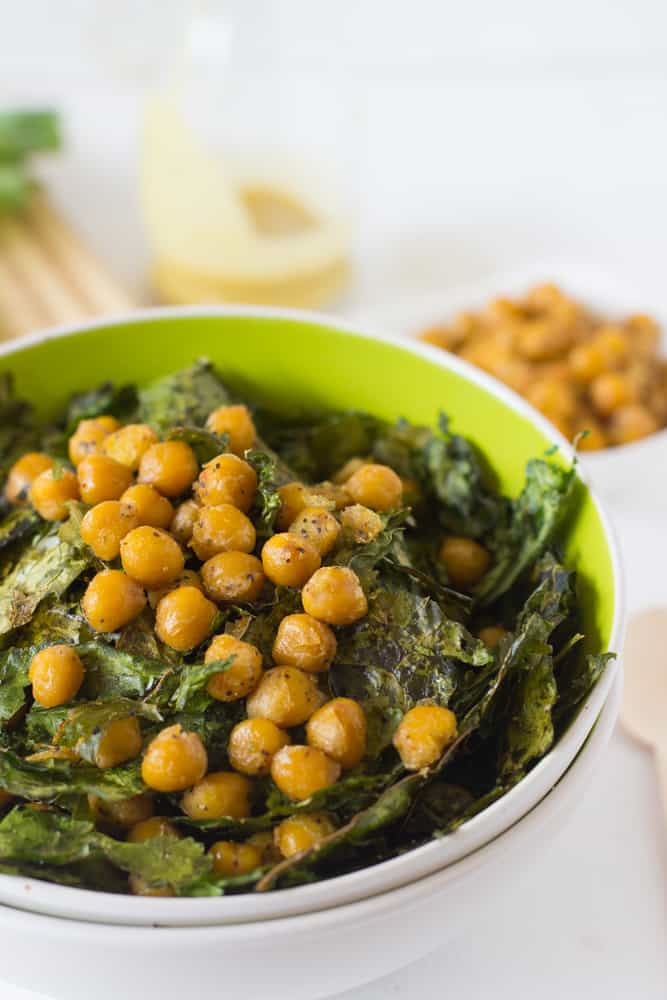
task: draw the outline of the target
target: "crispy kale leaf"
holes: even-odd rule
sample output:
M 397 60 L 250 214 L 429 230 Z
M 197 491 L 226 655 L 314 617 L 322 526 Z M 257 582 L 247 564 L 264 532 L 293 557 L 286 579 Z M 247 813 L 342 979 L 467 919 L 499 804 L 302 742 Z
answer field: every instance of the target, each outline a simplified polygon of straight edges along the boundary
M 183 441 L 191 446 L 200 465 L 204 465 L 223 452 L 227 451 L 228 435 L 219 435 L 201 428 L 187 427 L 176 427 L 167 434 L 167 441 Z
M 31 507 L 23 507 L 19 506 L 11 509 L 0 522 L 0 550 L 4 549 L 18 541 L 26 539 L 36 533 L 42 523 L 41 519 Z
M 201 360 L 190 367 L 159 379 L 139 391 L 139 420 L 151 425 L 159 432 L 167 432 L 176 425 L 202 427 L 211 411 L 230 402 L 230 396 L 209 361 Z
M 124 419 L 128 419 L 136 409 L 137 403 L 137 391 L 133 385 L 116 386 L 110 382 L 105 382 L 97 388 L 72 396 L 68 405 L 65 421 L 65 433 L 67 437 L 73 434 L 81 420 L 94 418 L 103 415 L 109 415 Z
M 74 764 L 62 759 L 35 762 L 25 761 L 7 749 L 0 751 L 0 786 L 13 795 L 35 801 L 53 802 L 75 794 L 93 794 L 107 800 L 122 800 L 145 791 L 141 778 L 139 765 L 135 763 L 102 770 L 88 763 Z
M 276 459 L 271 453 L 255 450 L 246 454 L 246 459 L 255 470 L 257 474 L 257 491 L 253 512 L 253 520 L 258 528 L 259 538 L 268 538 L 273 532 L 275 521 L 281 505 L 280 495 L 277 490 L 280 484 L 285 481 L 285 477 L 280 475 Z

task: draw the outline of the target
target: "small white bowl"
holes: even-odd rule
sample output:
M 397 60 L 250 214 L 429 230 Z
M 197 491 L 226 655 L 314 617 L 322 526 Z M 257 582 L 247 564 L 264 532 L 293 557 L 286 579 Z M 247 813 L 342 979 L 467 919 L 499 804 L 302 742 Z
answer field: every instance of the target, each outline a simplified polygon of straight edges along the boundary
M 385 302 L 380 306 L 355 312 L 354 319 L 366 327 L 398 336 L 417 338 L 426 328 L 447 322 L 461 311 L 481 308 L 495 297 L 520 295 L 533 286 L 553 281 L 568 294 L 607 317 L 620 319 L 635 313 L 647 313 L 654 317 L 663 330 L 662 349 L 667 355 L 667 302 L 646 300 L 636 290 L 609 276 L 595 271 L 585 261 L 555 261 L 493 275 L 482 280 L 429 294 Z M 580 463 L 589 472 L 591 481 L 602 497 L 617 510 L 637 509 L 648 512 L 662 512 L 667 505 L 667 428 L 640 441 L 620 447 L 580 453 Z
M 519 883 L 537 883 L 547 844 L 566 823 L 582 798 L 593 768 L 606 749 L 618 713 L 622 686 L 622 676 L 617 670 L 605 707 L 580 753 L 553 790 L 506 833 L 459 862 L 420 880 L 370 899 L 296 917 L 231 926 L 209 927 L 124 927 L 76 922 L 0 907 L 0 937 L 2 941 L 2 977 L 13 984 L 47 993 L 56 1000 L 118 1000 L 119 996 L 179 1000 L 190 995 L 202 1000 L 237 997 L 252 1000 L 315 1000 L 356 987 L 387 974 L 451 942 L 484 914 L 484 919 L 502 918 L 503 904 Z M 126 900 L 128 917 L 135 900 Z

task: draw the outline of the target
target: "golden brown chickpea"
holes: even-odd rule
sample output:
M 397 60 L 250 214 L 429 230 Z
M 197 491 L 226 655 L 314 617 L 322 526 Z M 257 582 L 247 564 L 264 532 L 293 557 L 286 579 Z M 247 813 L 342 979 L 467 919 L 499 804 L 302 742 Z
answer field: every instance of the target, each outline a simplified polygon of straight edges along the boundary
M 205 561 L 221 552 L 232 551 L 250 553 L 254 549 L 256 541 L 256 530 L 247 515 L 231 504 L 222 504 L 217 506 L 207 506 L 199 509 L 194 521 L 190 546 L 200 560 Z
M 276 520 L 276 525 L 279 529 L 283 530 L 288 528 L 298 515 L 307 505 L 308 488 L 298 482 L 293 482 L 283 485 L 278 489 L 281 505 Z
M 582 436 L 578 438 L 577 447 L 578 451 L 595 451 L 607 447 L 609 443 L 608 437 L 606 431 L 601 425 L 597 418 L 589 416 L 588 414 L 583 414 L 577 422 L 576 432 Z
M 332 760 L 320 750 L 306 746 L 293 745 L 284 747 L 274 755 L 271 766 L 271 776 L 275 784 L 286 796 L 294 801 L 299 801 L 309 798 L 317 792 L 334 784 L 339 779 L 341 771 L 340 764 Z
M 631 380 L 624 373 L 610 372 L 605 372 L 594 379 L 590 387 L 591 400 L 597 412 L 604 417 L 609 416 L 622 407 L 634 402 L 636 398 L 635 388 Z
M 257 475 L 252 466 L 234 454 L 225 453 L 216 457 L 204 466 L 194 487 L 196 499 L 204 506 L 218 506 L 222 504 L 230 504 L 247 513 L 254 500 L 257 484 Z
M 657 420 L 646 407 L 640 404 L 633 404 L 619 407 L 613 416 L 610 428 L 610 433 L 613 443 L 621 445 L 637 441 L 657 431 L 659 427 Z
M 88 802 L 97 824 L 102 827 L 129 829 L 153 816 L 154 810 L 154 805 L 152 797 L 149 793 L 143 793 L 120 801 L 104 800 L 94 795 L 88 795 Z
M 158 441 L 158 435 L 147 424 L 129 424 L 110 434 L 104 441 L 101 448 L 102 452 L 135 472 L 138 469 L 142 456 L 149 447 Z
M 382 519 L 377 513 L 360 504 L 355 504 L 347 507 L 342 511 L 340 516 L 342 528 L 349 539 L 357 544 L 366 544 L 371 541 L 381 533 L 384 527 Z
M 199 467 L 193 449 L 184 441 L 165 441 L 151 445 L 142 455 L 139 466 L 138 482 L 151 485 L 160 493 L 168 497 L 177 497 L 189 490 L 197 476 Z
M 38 452 L 28 452 L 16 461 L 10 469 L 4 491 L 6 499 L 13 504 L 26 503 L 31 485 L 40 473 L 52 468 L 54 460 L 46 454 Z
M 354 571 L 346 567 L 327 566 L 321 568 L 314 573 L 302 590 L 302 601 L 305 612 L 319 620 L 332 625 L 350 625 L 367 614 L 368 606 L 367 600 L 358 577 Z
M 140 614 L 146 603 L 146 596 L 141 586 L 121 571 L 112 569 L 97 573 L 89 583 L 81 602 L 82 609 L 88 623 L 96 632 L 113 632 L 125 626 Z
M 281 728 L 288 728 L 303 724 L 316 710 L 322 704 L 323 698 L 312 675 L 293 667 L 281 666 L 266 671 L 259 683 L 247 700 L 246 709 L 249 718 L 267 718 Z
M 201 579 L 196 571 L 189 569 L 185 569 L 174 581 L 167 586 L 156 590 L 152 590 L 148 592 L 148 600 L 151 608 L 156 609 L 159 602 L 167 594 L 179 587 L 196 587 L 198 590 L 203 591 L 203 585 Z
M 138 719 L 134 716 L 111 721 L 104 728 L 95 755 L 95 763 L 99 768 L 104 769 L 117 766 L 138 756 L 142 748 L 142 738 Z
M 166 529 L 170 526 L 174 516 L 174 509 L 171 503 L 152 486 L 144 484 L 134 484 L 125 490 L 120 499 L 124 502 L 134 504 L 137 518 L 137 526 L 148 526 Z
M 577 408 L 577 401 L 576 396 L 570 385 L 562 381 L 551 378 L 534 381 L 526 393 L 526 397 L 532 405 L 550 419 L 556 420 L 561 419 L 567 420 L 573 417 Z
M 180 839 L 182 835 L 175 825 L 170 822 L 168 818 L 161 816 L 155 816 L 139 822 L 131 828 L 126 838 L 128 842 L 135 843 L 141 843 L 159 836 Z
M 195 500 L 189 499 L 180 504 L 176 510 L 169 528 L 170 532 L 178 540 L 181 545 L 186 546 L 191 540 L 195 521 L 198 514 L 201 509 Z
M 630 339 L 622 328 L 610 325 L 601 328 L 592 340 L 592 344 L 601 354 L 605 369 L 617 369 L 625 367 L 630 358 L 631 350 Z
M 340 533 L 341 527 L 337 519 L 327 509 L 320 507 L 305 507 L 295 519 L 289 528 L 289 533 L 299 535 L 311 543 L 316 549 L 321 557 L 326 556 L 334 547 Z
M 448 327 L 442 326 L 434 326 L 420 333 L 419 339 L 424 342 L 448 351 L 452 351 L 460 345 L 462 340 L 458 332 Z
M 202 643 L 210 634 L 217 612 L 217 607 L 205 597 L 201 590 L 193 586 L 182 586 L 172 590 L 163 597 L 157 604 L 155 630 L 161 641 L 172 648 L 182 652 L 188 652 Z
M 283 857 L 288 858 L 310 849 L 318 844 L 326 837 L 335 831 L 335 827 L 328 816 L 322 813 L 312 813 L 292 816 L 281 823 L 275 828 L 274 833 L 275 844 Z
M 538 362 L 554 360 L 562 356 L 570 348 L 572 336 L 570 329 L 547 319 L 531 319 L 523 322 L 520 327 L 515 340 L 516 348 L 521 357 L 529 361 Z
M 240 843 L 229 841 L 216 841 L 209 850 L 212 861 L 214 873 L 225 877 L 235 877 L 249 873 L 262 866 L 262 853 L 257 847 L 249 843 Z
M 159 898 L 173 898 L 176 894 L 172 887 L 165 885 L 150 885 L 147 880 L 136 874 L 132 873 L 128 877 L 128 884 L 131 894 L 144 897 Z
M 120 542 L 120 552 L 122 565 L 128 576 L 147 588 L 156 589 L 167 585 L 178 577 L 184 570 L 184 555 L 178 543 L 165 531 L 147 526 L 141 526 L 132 530 Z
M 444 540 L 440 549 L 440 559 L 444 564 L 449 578 L 455 587 L 468 588 L 478 583 L 487 571 L 491 561 L 490 555 L 486 549 L 473 539 L 455 536 L 450 536 Z
M 408 711 L 404 716 L 393 737 L 393 743 L 405 767 L 411 770 L 418 770 L 435 764 L 440 758 L 445 749 L 457 738 L 457 717 L 449 709 L 433 705 L 418 705 Z
M 148 787 L 164 793 L 183 791 L 199 782 L 205 775 L 208 763 L 206 750 L 199 736 L 195 733 L 183 730 L 180 724 L 174 724 L 164 729 L 156 735 L 147 748 L 142 763 L 142 779 Z
M 76 469 L 81 497 L 85 503 L 94 505 L 107 500 L 118 500 L 132 482 L 132 472 L 125 466 L 106 455 L 100 454 L 92 454 L 81 461 Z
M 626 321 L 625 326 L 629 333 L 633 350 L 644 356 L 652 356 L 656 354 L 660 337 L 660 328 L 653 318 L 644 314 L 636 314 L 629 317 Z
M 238 819 L 249 817 L 251 810 L 250 800 L 251 784 L 248 778 L 234 772 L 210 772 L 185 792 L 181 801 L 181 806 L 184 812 L 193 819 L 217 819 L 223 817 L 230 817 Z
M 265 775 L 269 773 L 272 758 L 277 751 L 291 742 L 289 734 L 277 726 L 271 720 L 259 718 L 250 718 L 242 721 L 233 728 L 229 737 L 228 752 L 230 763 L 235 770 L 248 775 L 255 776 Z
M 324 752 L 329 757 L 340 764 L 343 769 L 348 769 L 357 765 L 362 759 L 366 751 L 367 731 L 366 717 L 362 708 L 357 702 L 348 698 L 335 698 L 325 704 L 314 713 L 308 721 L 306 728 L 308 744 Z
M 220 602 L 252 602 L 259 597 L 266 580 L 261 561 L 250 554 L 238 552 L 222 552 L 208 560 L 202 566 L 201 573 L 205 591 L 212 600 Z
M 67 703 L 75 697 L 84 680 L 84 669 L 83 664 L 76 650 L 71 646 L 59 644 L 46 647 L 33 656 L 29 670 L 29 678 L 32 684 L 33 697 L 41 707 L 50 708 Z
M 102 416 L 92 419 L 81 420 L 74 433 L 70 438 L 68 444 L 68 452 L 71 463 L 76 466 L 85 458 L 92 454 L 100 451 L 100 447 L 106 438 L 119 427 L 118 421 L 111 416 Z
M 262 657 L 260 651 L 253 645 L 226 634 L 214 636 L 207 650 L 204 659 L 205 663 L 222 662 L 233 656 L 234 660 L 227 669 L 211 676 L 207 684 L 207 692 L 215 699 L 221 701 L 234 701 L 244 697 L 256 688 L 262 675 Z
M 337 485 L 344 485 L 354 473 L 358 471 L 363 466 L 369 462 L 369 459 L 365 459 L 357 456 L 350 459 L 333 475 L 332 482 Z
M 492 650 L 496 648 L 502 639 L 509 634 L 507 630 L 501 626 L 497 625 L 490 625 L 480 629 L 478 634 L 480 639 L 488 649 Z
M 271 865 L 277 863 L 281 858 L 280 852 L 275 844 L 273 832 L 269 830 L 267 831 L 262 831 L 252 835 L 247 839 L 246 843 L 255 847 L 259 851 L 262 865 Z
M 256 439 L 256 429 L 248 408 L 243 404 L 238 405 L 222 406 L 212 412 L 209 416 L 206 423 L 207 429 L 217 434 L 227 434 L 229 441 L 228 446 L 230 451 L 241 457 L 246 451 L 254 446 Z
M 401 479 L 389 466 L 377 464 L 368 464 L 361 467 L 346 481 L 345 488 L 353 502 L 366 506 L 374 510 L 385 512 L 399 507 L 402 501 L 403 485 Z
M 119 557 L 120 543 L 127 533 L 139 525 L 135 505 L 121 500 L 102 501 L 87 511 L 81 523 L 80 532 L 82 540 L 88 545 L 99 559 L 110 561 Z
M 321 559 L 317 549 L 306 539 L 290 532 L 286 532 L 274 535 L 265 542 L 261 554 L 264 573 L 274 584 L 289 587 L 302 587 L 320 565 Z
M 305 613 L 297 613 L 283 617 L 279 625 L 272 649 L 273 660 L 277 664 L 294 666 L 307 672 L 317 673 L 328 669 L 336 654 L 336 639 L 331 627 Z
M 573 347 L 569 355 L 569 365 L 575 379 L 586 384 L 592 381 L 604 371 L 605 364 L 602 352 L 594 343 L 584 342 Z
M 46 520 L 63 520 L 68 517 L 68 502 L 79 499 L 79 486 L 76 475 L 71 470 L 63 469 L 56 473 L 51 469 L 47 469 L 36 476 L 29 490 L 29 499 L 38 514 Z

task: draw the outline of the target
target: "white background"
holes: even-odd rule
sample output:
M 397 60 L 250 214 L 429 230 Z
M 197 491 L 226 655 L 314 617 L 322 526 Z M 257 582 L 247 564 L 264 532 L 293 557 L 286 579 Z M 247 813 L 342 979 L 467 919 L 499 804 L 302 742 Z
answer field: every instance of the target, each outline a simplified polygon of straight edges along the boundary
M 330 75 L 352 103 L 353 120 L 340 138 L 352 170 L 358 205 L 358 265 L 356 282 L 344 310 L 372 306 L 401 295 L 432 291 L 554 255 L 572 255 L 640 290 L 647 303 L 667 312 L 667 9 L 660 0 L 524 0 L 448 2 L 444 0 L 280 0 L 246 0 L 245 13 L 257 22 L 252 58 L 263 66 L 276 56 L 301 71 Z M 576 998 L 662 1000 L 667 994 L 665 947 L 665 844 L 650 760 L 618 732 L 595 780 L 564 833 L 545 851 L 540 880 L 526 884 L 518 870 L 514 893 L 480 913 L 477 930 L 453 947 L 374 985 L 347 995 L 349 1000 L 432 999 L 447 995 L 514 1000 Z M 135 195 L 136 144 L 142 91 L 178 28 L 183 6 L 176 2 L 0 0 L 0 104 L 24 100 L 53 101 L 65 111 L 68 131 L 67 153 L 44 168 L 55 196 L 138 300 L 144 300 L 146 255 Z M 665 602 L 667 541 L 664 524 L 637 511 L 617 521 L 627 565 L 631 609 Z M 26 996 L 0 985 L 2 1000 Z

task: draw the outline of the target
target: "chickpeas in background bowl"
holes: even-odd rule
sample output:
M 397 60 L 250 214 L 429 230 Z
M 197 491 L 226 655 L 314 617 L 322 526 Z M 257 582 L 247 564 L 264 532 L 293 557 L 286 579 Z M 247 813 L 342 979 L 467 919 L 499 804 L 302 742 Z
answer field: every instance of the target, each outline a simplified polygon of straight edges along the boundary
M 572 468 L 572 450 L 546 455 L 554 438 L 544 419 L 493 380 L 431 347 L 378 340 L 316 316 L 246 309 L 156 312 L 27 341 L 2 353 L 19 395 L 35 402 L 39 419 L 61 417 L 69 395 L 110 380 L 118 387 L 135 382 L 151 404 L 151 420 L 122 417 L 87 448 L 79 419 L 68 429 L 70 461 L 22 470 L 27 482 L 14 494 L 16 523 L 49 554 L 70 545 L 72 578 L 52 591 L 70 602 L 66 627 L 86 630 L 34 651 L 15 643 L 13 704 L 25 699 L 22 739 L 0 763 L 0 779 L 15 798 L 0 825 L 0 854 L 8 874 L 0 879 L 2 905 L 42 914 L 39 934 L 63 946 L 62 918 L 105 925 L 109 953 L 127 939 L 112 925 L 169 925 L 183 948 L 180 926 L 219 925 L 219 942 L 208 971 L 234 963 L 237 923 L 248 929 L 310 913 L 316 944 L 333 908 L 388 897 L 392 890 L 441 871 L 505 832 L 540 801 L 569 768 L 613 689 L 619 668 L 599 655 L 620 645 L 622 610 L 618 561 L 604 513 Z M 579 650 L 573 633 L 541 667 L 552 737 L 525 743 L 503 723 L 500 758 L 491 757 L 476 732 L 500 685 L 528 719 L 539 702 L 512 673 L 540 625 L 541 643 L 576 611 Z M 180 400 L 163 381 L 206 355 L 231 390 L 236 416 L 222 439 L 210 424 L 217 406 L 175 423 Z M 116 871 L 112 879 L 51 852 L 54 834 L 72 850 L 72 832 Z M 546 527 L 536 515 L 543 489 L 562 516 Z M 291 958 L 278 995 L 304 995 Z M 233 442 L 249 413 L 238 400 L 249 400 L 258 440 Z M 64 372 L 47 394 L 37 392 L 44 369 Z M 253 996 L 276 989 L 257 968 Z M 48 604 L 11 623 L 34 631 L 33 614 L 46 615 Z M 145 956 L 159 976 L 159 947 L 151 943 Z M 322 418 L 270 417 L 296 408 Z M 132 429 L 144 422 L 158 440 Z M 451 421 L 436 429 L 441 408 Z

